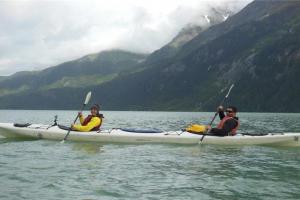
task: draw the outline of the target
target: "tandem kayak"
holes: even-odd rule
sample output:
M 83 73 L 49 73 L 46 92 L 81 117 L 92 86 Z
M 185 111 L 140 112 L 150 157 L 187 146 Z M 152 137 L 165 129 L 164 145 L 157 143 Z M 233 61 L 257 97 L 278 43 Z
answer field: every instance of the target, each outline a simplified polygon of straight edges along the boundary
M 162 143 L 185 144 L 207 144 L 230 145 L 263 145 L 296 146 L 300 146 L 299 137 L 300 137 L 300 133 L 285 133 L 257 135 L 252 135 L 238 134 L 235 136 L 229 136 L 223 137 L 208 135 L 201 141 L 203 135 L 180 131 L 167 131 L 149 130 L 127 129 L 116 128 L 114 129 L 110 129 L 98 131 L 85 132 L 71 131 L 67 140 L 70 141 L 97 142 L 106 142 L 129 143 Z M 38 139 L 59 140 L 63 140 L 68 131 L 61 126 L 57 125 L 29 124 L 0 123 L 0 135 L 1 135 L 7 138 L 25 138 Z

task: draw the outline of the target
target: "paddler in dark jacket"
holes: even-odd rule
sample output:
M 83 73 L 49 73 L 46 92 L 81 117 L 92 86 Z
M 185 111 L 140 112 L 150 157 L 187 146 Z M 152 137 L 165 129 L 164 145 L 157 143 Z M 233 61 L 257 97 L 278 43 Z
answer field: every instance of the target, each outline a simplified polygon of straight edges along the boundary
M 220 122 L 217 127 L 218 128 L 212 128 L 209 126 L 206 128 L 210 129 L 210 133 L 213 135 L 222 136 L 232 136 L 236 135 L 236 132 L 239 127 L 239 120 L 237 116 L 236 118 L 237 108 L 233 106 L 228 106 L 226 110 L 226 117 L 225 115 L 223 106 L 219 106 L 218 109 L 219 116 L 221 121 Z
M 91 107 L 91 114 L 84 118 L 81 112 L 78 113 L 81 125 L 76 124 L 72 124 L 71 126 L 72 130 L 75 130 L 84 132 L 93 131 L 97 131 L 99 130 L 102 123 L 104 117 L 103 115 L 99 113 L 100 107 L 98 104 L 96 104 Z

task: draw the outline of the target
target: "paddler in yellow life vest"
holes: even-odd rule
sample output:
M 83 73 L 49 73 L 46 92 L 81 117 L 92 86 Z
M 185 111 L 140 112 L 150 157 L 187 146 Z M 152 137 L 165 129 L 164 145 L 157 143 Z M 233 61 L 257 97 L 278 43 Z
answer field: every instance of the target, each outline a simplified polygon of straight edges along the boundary
M 236 135 L 237 129 L 238 129 L 240 124 L 239 121 L 238 117 L 236 117 L 237 109 L 236 107 L 232 106 L 228 106 L 226 110 L 226 117 L 225 115 L 223 106 L 219 106 L 218 109 L 219 116 L 221 121 L 220 122 L 217 127 L 218 128 L 210 128 L 212 127 L 208 125 L 207 128 L 211 134 L 219 136 L 227 136 L 231 135 L 232 136 Z
M 104 117 L 103 114 L 101 114 L 99 113 L 100 107 L 98 104 L 96 104 L 91 107 L 91 114 L 84 118 L 81 112 L 78 113 L 81 125 L 77 124 L 72 124 L 71 126 L 72 130 L 80 131 L 84 132 L 93 131 L 97 131 L 99 130 L 102 123 Z

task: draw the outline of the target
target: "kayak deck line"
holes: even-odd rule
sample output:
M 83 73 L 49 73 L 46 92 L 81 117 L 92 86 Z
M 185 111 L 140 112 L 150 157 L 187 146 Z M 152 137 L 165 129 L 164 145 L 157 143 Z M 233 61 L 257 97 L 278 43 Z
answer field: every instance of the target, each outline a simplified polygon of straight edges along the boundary
M 296 146 L 300 146 L 300 140 L 299 142 L 300 133 L 273 133 L 257 135 L 253 135 L 245 133 L 234 136 L 229 136 L 223 137 L 206 134 L 205 140 L 201 141 L 203 134 L 195 134 L 179 130 L 177 131 L 164 131 L 144 129 L 131 129 L 114 128 L 97 131 L 85 132 L 71 131 L 68 140 L 72 141 L 93 142 L 135 143 L 162 143 L 185 144 L 205 144 L 228 145 L 263 145 Z M 69 128 L 62 129 L 58 126 L 39 124 L 31 124 L 24 127 L 20 127 L 16 126 L 12 123 L 0 123 L 0 135 L 9 138 L 28 138 L 39 139 L 58 140 L 62 140 Z

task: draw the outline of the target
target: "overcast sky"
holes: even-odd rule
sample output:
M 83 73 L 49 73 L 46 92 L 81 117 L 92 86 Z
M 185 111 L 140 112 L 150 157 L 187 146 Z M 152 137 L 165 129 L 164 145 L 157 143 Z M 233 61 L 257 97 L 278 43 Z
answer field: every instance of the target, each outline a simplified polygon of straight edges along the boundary
M 161 47 L 172 39 L 186 24 L 193 23 L 200 24 L 200 16 L 209 15 L 209 7 L 219 7 L 224 6 L 231 10 L 239 10 L 253 0 L 209 0 L 205 1 L 197 0 L 6 0 L 0 0 L 0 76 L 9 75 L 18 71 L 31 70 L 38 70 L 70 60 L 76 59 L 90 53 L 95 53 L 106 49 L 119 48 L 137 52 L 149 53 Z

